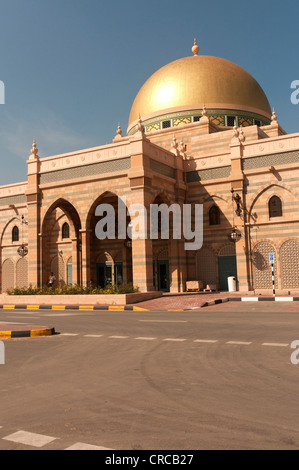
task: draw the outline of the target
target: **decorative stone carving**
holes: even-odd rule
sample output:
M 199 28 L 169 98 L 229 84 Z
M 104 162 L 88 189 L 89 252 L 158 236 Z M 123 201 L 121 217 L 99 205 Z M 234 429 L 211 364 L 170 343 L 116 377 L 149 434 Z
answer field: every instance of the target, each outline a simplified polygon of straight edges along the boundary
M 202 123 L 207 123 L 209 122 L 209 118 L 207 114 L 207 111 L 205 105 L 204 105 L 202 109 L 202 117 L 201 117 L 199 122 Z
M 36 141 L 34 137 L 33 144 L 31 150 L 31 155 L 29 156 L 29 160 L 35 160 L 39 159 L 37 146 L 36 145 Z
M 274 106 L 273 109 L 271 120 L 271 125 L 277 125 L 277 117 Z
M 119 122 L 118 127 L 116 133 L 116 135 L 113 140 L 113 144 L 114 143 L 121 141 L 123 139 L 122 130 Z

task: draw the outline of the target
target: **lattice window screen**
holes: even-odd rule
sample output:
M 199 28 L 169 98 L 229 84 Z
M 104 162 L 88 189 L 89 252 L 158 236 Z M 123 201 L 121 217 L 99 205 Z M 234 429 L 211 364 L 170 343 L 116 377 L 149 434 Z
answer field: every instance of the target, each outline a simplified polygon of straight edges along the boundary
M 267 242 L 260 242 L 254 247 L 253 254 L 253 262 L 254 284 L 254 289 L 272 289 L 273 286 L 272 281 L 272 271 L 271 266 L 269 262 L 269 253 L 275 253 L 275 262 L 274 266 L 275 282 L 275 286 L 277 289 L 277 260 L 276 251 L 274 247 L 271 243 Z
M 12 259 L 8 259 L 3 262 L 2 269 L 2 292 L 4 293 L 9 289 L 13 288 L 14 286 L 14 265 Z
M 283 244 L 280 251 L 281 266 L 282 284 L 282 289 L 291 288 L 299 288 L 299 242 L 296 240 L 289 240 Z
M 22 258 L 17 262 L 16 269 L 16 278 L 17 276 L 16 283 L 18 288 L 27 288 L 28 286 L 28 261 L 26 258 Z

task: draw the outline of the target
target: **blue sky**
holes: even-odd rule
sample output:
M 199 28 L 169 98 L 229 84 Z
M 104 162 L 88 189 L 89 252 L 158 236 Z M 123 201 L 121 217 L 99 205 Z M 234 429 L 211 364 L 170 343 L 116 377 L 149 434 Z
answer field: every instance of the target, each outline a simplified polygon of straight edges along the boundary
M 0 0 L 0 78 L 5 84 L 5 105 L 0 105 L 0 156 L 1 162 L 0 185 L 26 180 L 27 160 L 34 136 L 37 140 L 39 155 L 43 157 L 104 144 L 113 140 L 119 121 L 126 132 L 131 105 L 139 89 L 150 75 L 169 62 L 190 55 L 194 36 L 198 41 L 203 55 L 212 55 L 225 58 L 242 66 L 257 79 L 268 96 L 271 106 L 275 106 L 280 124 L 290 133 L 299 132 L 299 106 L 290 104 L 291 82 L 299 79 L 298 56 L 298 28 L 299 0 L 234 1 L 178 0 L 152 0 L 148 2 L 133 0 Z

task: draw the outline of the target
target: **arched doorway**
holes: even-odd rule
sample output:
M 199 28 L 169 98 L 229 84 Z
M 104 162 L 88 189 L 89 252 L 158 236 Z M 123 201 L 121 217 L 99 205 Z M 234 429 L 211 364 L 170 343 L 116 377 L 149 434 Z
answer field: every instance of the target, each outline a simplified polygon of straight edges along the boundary
M 74 206 L 69 202 L 63 199 L 59 199 L 53 203 L 47 211 L 43 220 L 41 241 L 42 245 L 42 284 L 47 284 L 49 274 L 53 271 L 58 283 L 63 284 L 68 283 L 79 284 L 81 281 L 81 221 L 78 213 Z
M 132 244 L 125 238 L 130 220 L 127 209 L 123 201 L 116 195 L 110 192 L 106 192 L 97 198 L 91 207 L 86 220 L 86 235 L 87 239 L 86 246 L 86 265 L 87 269 L 86 274 L 86 282 L 101 287 L 105 287 L 111 284 L 130 284 L 133 282 L 132 265 Z M 107 234 L 106 238 L 102 239 L 98 238 L 97 224 L 101 224 L 101 229 L 104 235 L 108 230 L 108 225 L 103 223 L 107 218 L 107 213 L 105 210 L 101 216 L 96 216 L 96 208 L 103 204 L 113 208 L 114 220 L 114 239 Z M 125 223 L 120 215 L 124 214 Z M 120 233 L 124 234 L 119 237 Z

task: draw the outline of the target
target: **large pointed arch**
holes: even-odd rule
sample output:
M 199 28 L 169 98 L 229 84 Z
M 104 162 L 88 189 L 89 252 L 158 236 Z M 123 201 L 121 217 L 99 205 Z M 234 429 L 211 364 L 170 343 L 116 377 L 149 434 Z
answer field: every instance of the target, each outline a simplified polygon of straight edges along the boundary
M 81 279 L 81 256 L 80 252 L 81 242 L 81 230 L 82 226 L 80 216 L 74 205 L 69 201 L 63 198 L 59 198 L 52 203 L 45 212 L 41 225 L 42 228 L 41 233 L 42 257 L 41 263 L 42 271 L 42 281 L 45 285 L 52 270 L 53 272 L 52 259 L 60 259 L 61 266 L 67 266 L 67 260 L 72 256 L 72 278 L 74 283 L 79 283 Z M 69 239 L 63 238 L 62 229 L 64 223 L 67 223 L 69 227 Z M 66 281 L 67 274 L 63 271 L 60 276 L 63 281 Z
M 84 242 L 82 248 L 82 260 L 84 275 L 83 282 L 86 284 L 91 283 L 103 287 L 107 279 L 112 277 L 112 283 L 129 283 L 133 282 L 132 265 L 132 245 L 127 238 L 127 228 L 130 221 L 130 217 L 125 203 L 119 195 L 111 191 L 105 191 L 96 198 L 91 205 L 85 219 L 85 227 L 83 231 Z M 97 237 L 96 228 L 100 219 L 96 214 L 96 209 L 101 204 L 107 204 L 113 207 L 115 216 L 115 238 L 111 239 L 107 238 L 101 240 Z M 118 261 L 111 264 L 113 268 L 110 276 L 105 275 L 104 263 L 97 257 L 101 253 L 110 253 L 113 259 Z M 119 211 L 124 214 L 125 220 L 125 226 L 119 226 Z

